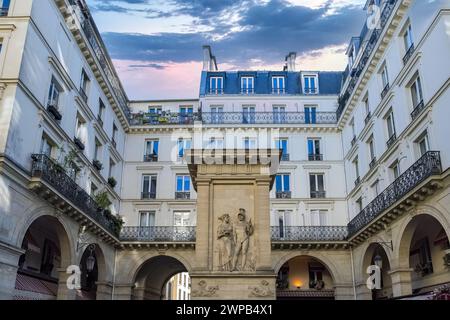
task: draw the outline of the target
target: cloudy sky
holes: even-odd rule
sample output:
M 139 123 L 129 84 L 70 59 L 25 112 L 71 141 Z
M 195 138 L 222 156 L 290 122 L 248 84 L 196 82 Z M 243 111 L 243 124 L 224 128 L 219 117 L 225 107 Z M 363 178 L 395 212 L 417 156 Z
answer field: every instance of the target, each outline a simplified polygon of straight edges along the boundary
M 128 94 L 130 99 L 198 98 L 200 76 L 202 65 L 202 46 L 207 44 L 211 45 L 221 70 L 251 69 L 274 70 L 282 69 L 285 55 L 292 50 L 298 53 L 297 70 L 344 70 L 346 63 L 344 51 L 351 37 L 360 33 L 366 15 L 362 9 L 366 0 L 87 0 L 93 15 Z

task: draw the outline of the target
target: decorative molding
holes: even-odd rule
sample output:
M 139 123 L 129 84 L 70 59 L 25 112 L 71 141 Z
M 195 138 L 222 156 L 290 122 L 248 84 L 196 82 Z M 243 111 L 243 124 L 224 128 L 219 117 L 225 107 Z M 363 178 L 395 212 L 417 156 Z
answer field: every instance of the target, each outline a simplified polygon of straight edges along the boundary
M 273 290 L 271 289 L 270 284 L 267 280 L 262 280 L 260 286 L 249 286 L 248 289 L 250 290 L 249 297 L 273 297 L 275 294 Z
M 196 289 L 192 291 L 191 296 L 194 297 L 213 297 L 217 296 L 216 292 L 219 290 L 219 286 L 208 286 L 206 281 L 204 280 L 202 280 L 198 282 L 198 285 L 199 289 Z

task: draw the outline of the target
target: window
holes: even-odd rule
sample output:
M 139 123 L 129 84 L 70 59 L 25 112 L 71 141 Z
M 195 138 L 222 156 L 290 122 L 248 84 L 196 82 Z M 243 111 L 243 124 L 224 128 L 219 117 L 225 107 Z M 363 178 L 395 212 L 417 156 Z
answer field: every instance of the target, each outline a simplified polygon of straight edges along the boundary
M 429 145 L 429 141 L 427 132 L 424 132 L 419 138 L 417 141 L 417 143 L 419 151 L 420 156 L 422 156 L 428 152 L 430 150 Z
M 400 175 L 400 169 L 399 162 L 397 161 L 395 161 L 391 166 L 390 168 L 393 176 L 394 180 L 398 179 Z
M 413 108 L 417 108 L 419 105 L 423 103 L 423 95 L 422 91 L 421 80 L 420 76 L 418 76 L 411 86 L 411 94 L 413 106 Z
M 109 161 L 109 165 L 108 176 L 109 178 L 114 177 L 115 169 L 115 163 L 111 158 Z
M 358 185 L 360 182 L 359 164 L 359 162 L 358 158 L 357 156 L 353 162 L 355 170 L 355 174 L 356 178 L 355 184 Z
M 275 76 L 277 77 L 272 77 L 272 93 L 277 94 L 281 94 L 285 93 L 285 77 L 279 76 Z
M 254 93 L 254 78 L 252 77 L 242 77 L 241 80 L 241 93 L 246 94 L 250 94 Z
M 363 210 L 362 199 L 363 198 L 360 198 L 356 200 L 355 203 L 356 208 L 357 212 L 358 213 L 359 213 Z
M 102 146 L 100 142 L 96 139 L 95 138 L 94 154 L 94 158 L 92 159 L 99 161 L 101 157 L 101 150 Z
M 406 52 L 407 51 L 409 51 L 409 49 L 413 47 L 414 43 L 412 35 L 412 29 L 411 25 L 409 25 L 406 30 L 403 36 L 403 38 Z
M 326 195 L 324 187 L 324 175 L 322 174 L 310 174 L 310 194 L 311 198 L 325 198 Z
M 190 197 L 190 176 L 186 175 L 177 175 L 176 178 L 176 199 L 189 199 Z
M 157 107 L 149 106 L 148 111 L 150 114 L 155 115 L 161 115 L 162 113 L 162 107 Z
M 308 267 L 309 269 L 309 289 L 316 289 L 320 288 L 321 290 L 324 286 L 323 277 L 324 268 L 322 265 L 315 263 L 309 263 Z
M 7 16 L 8 14 L 10 4 L 10 0 L 0 0 L 0 16 Z
M 364 106 L 366 114 L 366 119 L 369 118 L 371 117 L 371 113 L 370 109 L 369 98 L 367 94 L 363 101 Z M 368 121 L 366 120 L 366 124 Z
M 323 159 L 320 148 L 320 143 L 321 143 L 320 139 L 314 139 L 310 138 L 312 139 L 308 139 L 308 160 L 311 161 L 322 161 Z
M 45 155 L 50 158 L 52 156 L 53 146 L 53 145 L 49 139 L 45 136 L 43 136 L 41 140 L 40 153 Z
M 257 147 L 257 142 L 256 138 L 252 138 L 246 137 L 243 142 L 244 146 L 244 149 L 248 150 L 252 149 L 256 149 Z
M 416 242 L 411 248 L 410 254 L 411 266 L 416 270 L 420 271 L 419 275 L 423 277 L 429 274 L 433 273 L 433 268 L 431 252 L 430 248 L 429 239 L 426 237 Z
M 144 160 L 146 162 L 157 162 L 158 160 L 159 144 L 159 140 L 148 140 L 144 143 L 146 143 L 146 146 Z
M 99 100 L 99 108 L 98 117 L 97 117 L 99 122 L 102 127 L 103 125 L 104 114 L 106 109 L 106 108 L 102 100 L 100 98 Z
M 288 234 L 289 230 L 288 229 L 291 225 L 291 211 L 284 210 L 280 210 L 277 212 L 278 224 L 279 230 L 279 234 L 280 238 L 284 238 L 287 232 Z
M 139 225 L 141 228 L 144 227 L 151 227 L 155 226 L 155 212 L 153 211 L 144 211 L 139 213 Z
M 184 157 L 185 153 L 185 150 L 187 150 L 191 148 L 191 139 L 186 139 L 180 138 L 178 141 L 178 156 L 180 159 Z
M 349 52 L 348 57 L 349 70 L 351 70 L 353 66 L 354 60 L 355 51 L 355 47 L 353 44 Z
M 318 94 L 318 76 L 316 75 L 305 75 L 303 76 L 304 90 L 304 94 Z
M 157 177 L 154 175 L 145 175 L 143 176 L 142 195 L 142 199 L 155 199 L 156 197 Z
M 353 137 L 356 137 L 356 133 L 355 124 L 354 118 L 350 121 L 350 125 Z
M 93 198 L 97 193 L 98 189 L 98 187 L 93 183 L 91 183 L 91 193 L 90 193 Z
M 117 136 L 118 130 L 117 126 L 113 123 L 112 139 L 112 143 L 115 149 L 117 146 L 116 138 Z
M 308 124 L 316 124 L 316 115 L 317 107 L 315 106 L 305 106 L 304 111 L 305 109 L 305 123 Z
M 371 137 L 368 142 L 369 153 L 370 159 L 371 161 L 375 161 L 376 160 L 376 156 L 375 151 L 374 141 L 373 137 Z
M 224 142 L 223 138 L 221 138 L 211 137 L 208 143 L 207 148 L 209 149 L 222 150 L 224 147 Z
M 223 92 L 223 77 L 211 77 L 210 80 L 210 93 L 213 94 L 222 94 Z
M 88 93 L 90 82 L 90 80 L 85 70 L 82 70 L 81 80 L 80 85 L 80 94 L 83 100 L 86 102 L 88 101 Z
M 290 198 L 291 194 L 290 189 L 290 175 L 288 174 L 281 174 L 276 176 L 275 180 L 276 190 L 276 197 L 279 198 Z
M 273 106 L 273 117 L 274 123 L 285 123 L 286 121 L 286 107 L 284 106 Z
M 174 226 L 177 227 L 181 227 L 190 226 L 190 212 L 188 211 L 182 211 L 178 212 L 174 212 Z
M 282 151 L 282 161 L 289 161 L 288 144 L 288 139 L 284 138 L 285 139 L 279 139 L 275 140 L 275 147 L 280 150 Z
M 254 124 L 255 122 L 255 115 L 256 115 L 254 106 L 244 106 L 243 109 L 243 123 L 246 124 Z
M 78 114 L 77 116 L 76 127 L 76 133 L 75 138 L 77 138 L 83 145 L 86 141 L 85 142 L 86 130 L 86 123 L 82 117 Z M 81 148 L 84 149 L 84 148 L 85 147 Z
M 52 78 L 49 90 L 48 102 L 47 106 L 50 107 L 52 106 L 53 107 L 57 109 L 59 108 L 60 94 L 61 96 L 62 89 L 61 87 L 55 79 L 56 78 Z
M 393 138 L 396 134 L 394 116 L 393 111 L 390 111 L 386 119 L 388 135 L 389 139 Z
M 212 106 L 210 107 L 211 115 L 211 123 L 214 124 L 219 124 L 223 123 L 223 106 Z
M 374 197 L 374 198 L 378 196 L 379 194 L 379 181 L 378 179 L 371 185 L 373 186 L 371 186 Z
M 381 77 L 383 90 L 382 91 L 381 96 L 383 99 L 386 95 L 389 89 L 389 79 L 388 75 L 387 64 L 384 64 L 384 65 L 381 72 Z
M 311 210 L 311 215 L 310 220 L 311 222 L 311 226 L 327 226 L 328 221 L 327 223 L 328 210 Z

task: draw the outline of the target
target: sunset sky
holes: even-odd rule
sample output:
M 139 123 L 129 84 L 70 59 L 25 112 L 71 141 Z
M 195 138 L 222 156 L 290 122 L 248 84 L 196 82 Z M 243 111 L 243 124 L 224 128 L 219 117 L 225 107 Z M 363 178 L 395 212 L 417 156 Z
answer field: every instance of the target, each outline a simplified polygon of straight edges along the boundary
M 121 0 L 87 0 L 89 6 L 130 99 L 149 99 L 194 98 L 198 97 L 200 76 L 202 65 L 202 46 L 207 44 L 211 45 L 221 70 L 249 69 L 272 70 L 281 70 L 287 53 L 294 50 L 298 53 L 297 70 L 344 70 L 346 63 L 345 50 L 352 36 L 360 34 L 366 15 L 362 8 L 367 0 Z

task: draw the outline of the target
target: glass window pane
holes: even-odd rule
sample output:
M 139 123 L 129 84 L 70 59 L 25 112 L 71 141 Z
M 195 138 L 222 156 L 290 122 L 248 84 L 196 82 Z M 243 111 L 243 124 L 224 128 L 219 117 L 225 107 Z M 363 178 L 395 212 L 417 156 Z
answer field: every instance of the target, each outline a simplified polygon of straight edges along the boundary
M 181 176 L 177 176 L 177 192 L 182 192 L 183 190 L 183 177 Z
M 282 190 L 282 179 L 280 175 L 277 175 L 276 178 L 276 190 L 277 192 L 281 192 Z
M 310 175 L 310 189 L 311 191 L 315 191 L 317 190 L 316 187 L 316 176 L 314 175 Z
M 144 176 L 143 185 L 143 190 L 141 190 L 145 193 L 149 192 L 149 181 L 150 177 L 148 176 Z
M 324 176 L 322 175 L 317 175 L 318 183 L 319 192 L 320 191 L 324 191 Z
M 284 178 L 284 190 L 282 191 L 289 191 L 290 189 L 290 177 L 289 175 L 285 175 Z

